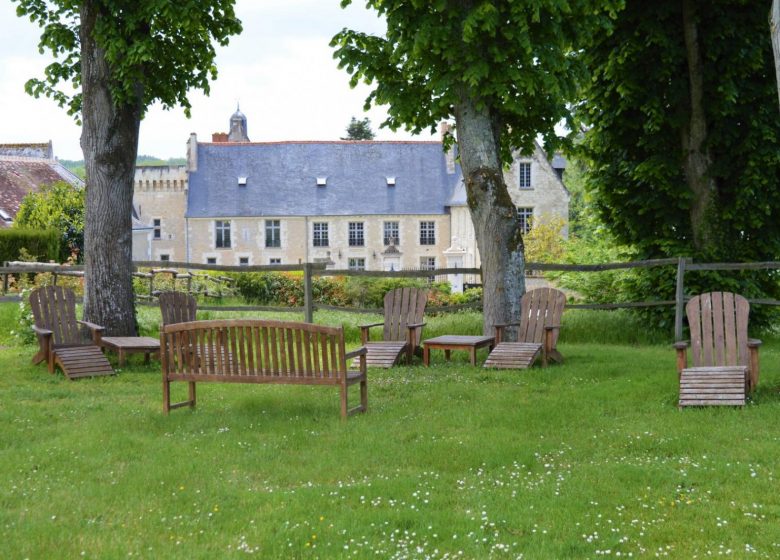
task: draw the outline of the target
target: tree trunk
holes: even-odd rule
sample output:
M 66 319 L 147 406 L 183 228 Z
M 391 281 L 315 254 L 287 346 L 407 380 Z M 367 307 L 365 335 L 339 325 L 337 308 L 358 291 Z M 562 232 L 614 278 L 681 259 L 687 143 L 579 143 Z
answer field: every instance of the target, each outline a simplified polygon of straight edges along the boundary
M 478 108 L 474 100 L 464 93 L 455 108 L 457 140 L 469 206 L 481 259 L 483 287 L 483 331 L 487 336 L 494 333 L 493 326 L 498 323 L 518 322 L 520 315 L 520 300 L 525 291 L 525 268 L 523 240 L 516 216 L 516 209 L 509 195 L 503 176 L 502 164 L 499 153 L 500 136 L 488 108 Z
M 683 25 L 688 64 L 690 99 L 690 119 L 687 127 L 682 128 L 682 146 L 684 154 L 683 168 L 688 186 L 693 194 L 690 216 L 694 248 L 711 254 L 715 249 L 716 243 L 713 233 L 715 224 L 711 221 L 714 214 L 710 211 L 714 202 L 715 188 L 714 180 L 710 177 L 711 157 L 705 144 L 707 139 L 707 123 L 703 100 L 704 96 L 704 78 L 703 59 L 699 41 L 694 0 L 683 0 Z
M 773 0 L 770 15 L 770 30 L 773 47 L 775 65 L 776 77 L 778 85 L 778 90 L 779 102 L 780 100 L 780 0 Z
M 136 328 L 132 278 L 132 204 L 134 165 L 137 152 L 140 121 L 142 108 L 140 86 L 133 104 L 116 104 L 110 91 L 111 71 L 104 53 L 92 36 L 97 20 L 111 15 L 101 13 L 100 3 L 95 0 L 83 0 L 80 10 L 81 69 L 82 87 L 82 125 L 81 145 L 84 155 L 86 173 L 85 248 L 85 294 L 84 315 L 86 320 L 105 326 L 107 335 L 134 336 Z

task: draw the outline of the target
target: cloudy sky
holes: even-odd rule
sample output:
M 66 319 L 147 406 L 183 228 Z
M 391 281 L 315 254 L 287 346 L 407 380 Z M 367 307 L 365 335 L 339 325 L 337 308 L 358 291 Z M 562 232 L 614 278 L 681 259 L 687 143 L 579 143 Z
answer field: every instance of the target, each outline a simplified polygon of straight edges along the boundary
M 162 157 L 183 157 L 189 133 L 196 132 L 200 140 L 208 140 L 213 132 L 228 131 L 229 118 L 239 103 L 248 120 L 248 132 L 251 141 L 302 140 L 332 140 L 344 135 L 351 116 L 370 118 L 378 139 L 410 139 L 409 133 L 377 129 L 386 114 L 380 107 L 364 115 L 362 105 L 369 91 L 367 87 L 349 88 L 347 72 L 338 69 L 328 42 L 344 26 L 381 35 L 385 25 L 358 0 L 346 10 L 339 9 L 339 0 L 236 0 L 236 11 L 244 26 L 243 33 L 217 52 L 218 79 L 212 84 L 209 98 L 194 89 L 191 93 L 192 119 L 187 119 L 180 108 L 164 111 L 158 106 L 151 107 L 141 125 L 139 153 Z M 79 144 L 80 128 L 50 99 L 34 99 L 23 92 L 26 79 L 40 76 L 51 59 L 38 53 L 39 29 L 27 19 L 15 17 L 15 3 L 0 1 L 0 143 L 53 141 L 55 156 L 65 159 L 83 159 Z

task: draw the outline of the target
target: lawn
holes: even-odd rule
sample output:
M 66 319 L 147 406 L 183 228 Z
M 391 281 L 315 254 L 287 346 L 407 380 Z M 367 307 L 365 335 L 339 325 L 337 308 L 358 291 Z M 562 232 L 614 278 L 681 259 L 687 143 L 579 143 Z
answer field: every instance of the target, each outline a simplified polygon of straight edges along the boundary
M 144 366 L 139 355 L 116 377 L 71 382 L 29 362 L 35 348 L 17 344 L 8 332 L 16 322 L 16 306 L 3 304 L 0 308 L 0 480 L 0 546 L 4 558 L 218 558 L 251 555 L 262 558 L 558 558 L 635 557 L 703 558 L 714 556 L 773 558 L 780 556 L 780 393 L 780 341 L 767 341 L 761 351 L 762 375 L 757 393 L 745 409 L 678 410 L 674 351 L 662 335 L 645 333 L 627 314 L 566 312 L 559 348 L 566 358 L 565 364 L 525 371 L 487 371 L 468 365 L 465 353 L 454 353 L 451 365 L 437 352 L 429 369 L 418 364 L 385 371 L 369 370 L 369 413 L 340 422 L 336 388 L 201 384 L 198 408 L 163 415 L 159 364 Z M 429 318 L 425 337 L 479 330 L 480 317 L 468 314 Z M 318 322 L 351 322 L 348 335 L 356 343 L 356 322 L 373 319 L 318 313 Z M 138 320 L 147 335 L 158 321 L 151 309 L 143 309 Z M 174 395 L 184 396 L 183 383 Z

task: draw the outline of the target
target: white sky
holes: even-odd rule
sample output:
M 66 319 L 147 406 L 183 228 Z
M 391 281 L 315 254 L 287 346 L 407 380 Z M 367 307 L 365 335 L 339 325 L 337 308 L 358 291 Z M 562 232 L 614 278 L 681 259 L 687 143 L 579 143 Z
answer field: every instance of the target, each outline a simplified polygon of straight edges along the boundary
M 191 90 L 192 118 L 187 120 L 181 107 L 164 112 L 159 106 L 152 106 L 141 125 L 139 153 L 164 158 L 185 156 L 185 144 L 191 131 L 197 133 L 199 140 L 209 141 L 213 132 L 228 132 L 230 117 L 238 102 L 248 121 L 248 133 L 251 141 L 304 140 L 334 140 L 343 136 L 351 117 L 369 117 L 379 140 L 411 139 L 407 132 L 378 129 L 386 114 L 383 108 L 374 108 L 366 115 L 361 107 L 370 89 L 364 85 L 350 90 L 346 71 L 338 69 L 328 42 L 343 26 L 378 34 L 383 33 L 385 23 L 363 8 L 363 0 L 356 0 L 346 11 L 339 8 L 339 0 L 236 0 L 236 11 L 245 29 L 240 36 L 232 38 L 228 46 L 217 50 L 218 79 L 212 84 L 209 98 L 197 90 Z M 55 156 L 64 159 L 83 159 L 79 143 L 80 129 L 66 112 L 48 98 L 35 99 L 24 92 L 24 84 L 30 78 L 41 77 L 51 57 L 38 53 L 39 27 L 15 15 L 16 4 L 0 0 L 0 143 L 53 141 Z M 425 135 L 416 138 L 427 141 L 431 136 Z

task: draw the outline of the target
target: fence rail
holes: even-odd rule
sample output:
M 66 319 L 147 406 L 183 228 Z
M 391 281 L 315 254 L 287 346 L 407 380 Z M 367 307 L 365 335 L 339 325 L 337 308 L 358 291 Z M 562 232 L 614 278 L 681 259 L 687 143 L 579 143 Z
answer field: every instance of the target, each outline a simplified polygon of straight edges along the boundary
M 150 295 L 153 291 L 155 275 L 169 274 L 176 280 L 186 280 L 189 288 L 193 277 L 208 277 L 211 281 L 230 282 L 231 278 L 200 274 L 192 271 L 229 272 L 302 272 L 304 279 L 304 305 L 296 307 L 268 306 L 199 306 L 202 310 L 225 311 L 259 311 L 303 313 L 307 322 L 312 322 L 315 309 L 340 311 L 356 313 L 381 313 L 382 309 L 372 309 L 326 305 L 313 302 L 312 279 L 316 276 L 335 276 L 413 278 L 441 277 L 458 274 L 481 276 L 481 268 L 444 268 L 428 270 L 369 271 L 365 270 L 327 269 L 323 263 L 306 263 L 294 265 L 248 265 L 236 266 L 178 262 L 137 261 L 133 263 L 135 276 L 149 280 Z M 569 304 L 566 308 L 611 310 L 623 308 L 643 308 L 661 306 L 675 306 L 675 336 L 676 340 L 682 339 L 684 306 L 689 297 L 685 293 L 684 277 L 686 272 L 707 271 L 780 270 L 780 261 L 737 263 L 694 263 L 692 259 L 684 257 L 615 263 L 587 264 L 526 263 L 527 271 L 596 272 L 665 266 L 677 266 L 675 300 L 609 303 L 591 303 Z M 7 296 L 9 275 L 46 272 L 53 273 L 55 280 L 59 276 L 83 276 L 84 265 L 71 266 L 54 264 L 12 262 L 0 267 L 0 274 L 3 278 L 3 294 L 0 301 L 19 301 L 19 296 Z M 480 302 L 463 305 L 428 307 L 431 312 L 444 312 L 482 308 Z M 780 299 L 748 299 L 751 304 L 780 306 Z M 154 301 L 142 301 L 138 300 L 139 305 L 155 305 Z M 139 268 L 147 268 L 150 272 L 139 272 Z M 214 295 L 202 291 L 205 296 Z

